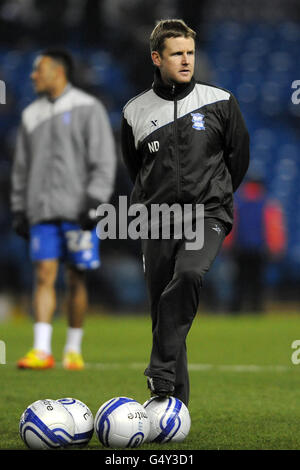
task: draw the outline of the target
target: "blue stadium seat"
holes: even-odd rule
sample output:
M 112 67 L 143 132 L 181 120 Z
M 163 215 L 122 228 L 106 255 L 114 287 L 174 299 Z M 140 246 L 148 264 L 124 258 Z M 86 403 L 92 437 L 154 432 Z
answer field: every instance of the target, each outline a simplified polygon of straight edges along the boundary
M 279 199 L 286 213 L 289 236 L 289 242 L 286 260 L 292 267 L 291 272 L 299 271 L 300 255 L 300 209 L 299 184 L 300 166 L 299 151 L 300 145 L 299 130 L 300 106 L 292 103 L 291 98 L 293 91 L 291 85 L 293 81 L 300 78 L 300 63 L 297 59 L 300 48 L 300 24 L 290 21 L 282 23 L 246 23 L 228 22 L 212 24 L 208 36 L 207 54 L 215 71 L 216 85 L 223 86 L 233 92 L 239 101 L 251 138 L 251 161 L 248 173 L 256 173 L 265 179 L 270 194 Z

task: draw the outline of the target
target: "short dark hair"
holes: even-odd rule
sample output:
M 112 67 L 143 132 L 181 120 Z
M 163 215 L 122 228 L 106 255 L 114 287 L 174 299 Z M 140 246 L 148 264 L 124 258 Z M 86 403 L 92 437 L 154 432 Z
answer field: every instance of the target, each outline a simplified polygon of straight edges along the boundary
M 65 71 L 66 78 L 70 81 L 72 81 L 73 77 L 74 69 L 74 63 L 72 55 L 67 51 L 63 49 L 60 49 L 50 48 L 43 51 L 42 51 L 41 55 L 44 56 L 50 57 L 52 59 L 56 62 L 62 65 Z
M 180 37 L 191 38 L 195 39 L 196 35 L 195 31 L 188 27 L 184 21 L 180 19 L 168 19 L 158 21 L 150 36 L 150 48 L 151 52 L 156 51 L 161 54 L 165 46 L 165 39 L 173 37 Z

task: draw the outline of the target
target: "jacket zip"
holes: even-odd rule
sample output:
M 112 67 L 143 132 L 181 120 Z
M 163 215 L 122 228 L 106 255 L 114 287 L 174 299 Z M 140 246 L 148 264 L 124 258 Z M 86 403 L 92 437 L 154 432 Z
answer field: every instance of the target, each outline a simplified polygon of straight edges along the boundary
M 48 156 L 48 159 L 46 169 L 47 180 L 46 178 L 45 183 L 44 189 L 46 189 L 45 194 L 50 193 L 51 193 L 51 186 L 50 184 L 53 173 L 53 148 L 54 137 L 53 126 L 54 108 L 53 110 L 54 103 L 50 101 L 50 117 L 49 121 L 50 129 L 50 160 Z M 45 204 L 46 206 L 46 213 L 49 212 L 49 206 L 52 206 L 49 202 L 49 197 L 47 197 L 46 202 L 42 204 L 44 205 L 43 210 L 45 210 Z M 50 207 L 50 211 L 51 213 L 51 209 Z
M 49 175 L 53 180 L 53 172 L 55 167 L 54 164 L 55 161 L 54 150 L 55 149 L 54 144 L 55 140 L 54 139 L 54 102 L 51 102 L 51 166 L 49 170 Z M 51 191 L 51 186 L 50 188 L 50 193 Z M 50 185 L 53 186 L 53 185 L 54 184 Z
M 180 181 L 180 163 L 179 159 L 178 138 L 177 117 L 177 100 L 175 96 L 174 97 L 174 143 L 175 153 L 176 165 L 177 185 L 177 196 L 178 202 L 180 199 L 181 186 Z M 175 84 L 173 84 L 172 87 L 172 92 L 174 96 L 175 94 Z

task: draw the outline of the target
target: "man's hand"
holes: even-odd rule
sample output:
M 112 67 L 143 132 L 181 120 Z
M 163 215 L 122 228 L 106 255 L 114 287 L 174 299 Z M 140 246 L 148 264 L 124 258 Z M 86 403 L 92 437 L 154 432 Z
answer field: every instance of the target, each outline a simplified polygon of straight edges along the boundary
M 93 230 L 96 226 L 98 222 L 101 218 L 96 215 L 97 209 L 101 202 L 90 199 L 86 202 L 86 206 L 84 210 L 80 213 L 79 218 L 79 224 L 82 230 Z
M 90 231 L 94 229 L 97 224 L 100 218 L 96 216 L 96 209 L 90 209 L 86 212 L 84 212 L 79 215 L 79 224 L 82 230 L 88 230 Z
M 15 212 L 13 215 L 12 227 L 18 235 L 25 239 L 29 239 L 29 224 L 25 213 L 23 212 Z

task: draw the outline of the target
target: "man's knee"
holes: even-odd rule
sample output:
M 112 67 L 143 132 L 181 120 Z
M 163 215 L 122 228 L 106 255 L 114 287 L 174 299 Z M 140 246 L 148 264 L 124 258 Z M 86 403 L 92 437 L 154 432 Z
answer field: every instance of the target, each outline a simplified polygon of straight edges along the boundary
M 170 294 L 175 294 L 176 296 L 179 291 L 188 295 L 192 292 L 191 291 L 199 293 L 200 289 L 202 286 L 202 277 L 198 270 L 190 269 L 183 269 L 185 270 L 180 270 L 176 272 L 171 282 L 166 288 L 162 294 L 160 300 L 160 305 L 165 302 L 169 302 Z
M 51 261 L 47 260 L 45 261 L 41 261 L 35 264 L 35 275 L 36 281 L 38 285 L 44 285 L 51 286 L 55 284 L 57 273 L 57 262 L 55 261 Z
M 175 275 L 175 278 L 180 282 L 184 284 L 190 285 L 191 284 L 196 284 L 200 287 L 202 287 L 202 283 L 203 273 L 197 269 L 189 268 L 185 268 L 187 269 L 182 269 L 177 271 Z
M 85 271 L 79 270 L 75 268 L 71 267 L 69 267 L 67 273 L 67 280 L 68 288 L 73 291 L 76 290 L 80 288 L 85 288 L 86 280 L 86 276 Z

